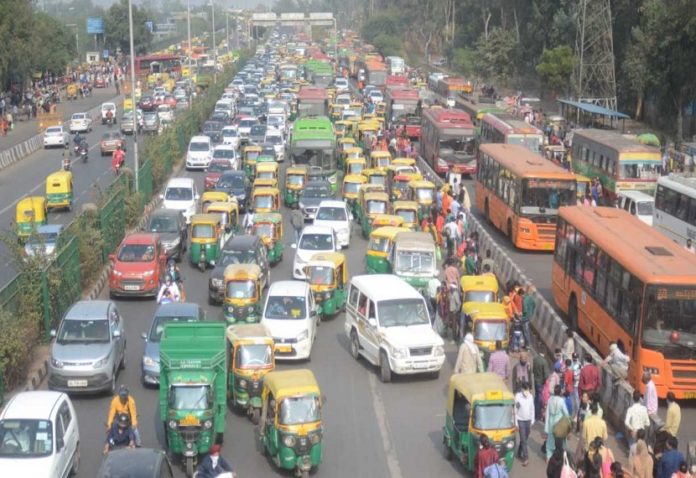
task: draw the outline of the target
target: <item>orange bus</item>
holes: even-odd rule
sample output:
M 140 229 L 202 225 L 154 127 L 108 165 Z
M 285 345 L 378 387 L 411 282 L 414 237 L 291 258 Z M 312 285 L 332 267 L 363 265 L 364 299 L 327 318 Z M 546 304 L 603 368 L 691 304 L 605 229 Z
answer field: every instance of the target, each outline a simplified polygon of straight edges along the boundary
M 514 246 L 520 249 L 550 251 L 554 248 L 558 207 L 576 203 L 576 179 L 573 174 L 520 145 L 496 144 L 483 144 L 478 150 L 478 168 L 476 180 L 476 204 L 490 222 L 508 236 Z
M 543 145 L 543 132 L 537 128 L 527 123 L 523 120 L 508 114 L 498 114 L 486 113 L 481 120 L 479 135 L 479 144 L 494 143 L 499 143 L 521 145 L 526 147 L 531 151 L 535 153 L 541 153 Z
M 557 306 L 567 314 L 569 326 L 585 335 L 602 356 L 607 355 L 612 340 L 629 355 L 628 381 L 634 387 L 644 394 L 641 378 L 644 371 L 651 371 L 660 398 L 664 398 L 669 390 L 674 392 L 677 398 L 696 399 L 696 256 L 624 210 L 606 207 L 591 208 L 576 206 L 560 208 L 555 255 L 552 270 L 552 292 Z

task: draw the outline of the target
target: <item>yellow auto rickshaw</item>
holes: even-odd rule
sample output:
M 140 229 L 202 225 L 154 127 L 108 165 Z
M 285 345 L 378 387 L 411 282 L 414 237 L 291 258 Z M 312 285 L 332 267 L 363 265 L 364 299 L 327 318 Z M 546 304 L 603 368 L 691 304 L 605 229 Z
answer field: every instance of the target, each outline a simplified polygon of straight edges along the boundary
M 270 263 L 274 264 L 282 260 L 284 247 L 283 240 L 283 219 L 281 213 L 256 213 L 253 218 L 252 233 L 261 238 L 267 249 L 267 256 Z
M 46 179 L 46 210 L 65 208 L 70 211 L 73 201 L 73 177 L 72 172 L 68 171 L 60 170 L 49 175 Z
M 210 214 L 219 214 L 221 217 L 221 225 L 224 230 L 222 244 L 224 245 L 231 236 L 239 230 L 239 207 L 237 201 L 229 201 L 227 202 L 215 202 L 209 203 L 206 212 Z
M 334 104 L 336 103 L 329 105 L 329 109 L 330 119 L 335 122 L 341 119 L 343 111 L 344 111 L 344 106 L 340 104 Z
M 353 140 L 354 145 L 354 128 L 355 122 L 347 120 L 337 120 L 334 125 L 337 137 L 343 140 Z
M 496 341 L 500 341 L 504 349 L 507 349 L 509 341 L 511 321 L 503 304 L 495 302 L 490 303 L 478 302 L 466 302 L 462 307 L 462 313 L 464 317 L 464 330 L 473 333 L 474 341 L 483 353 L 485 363 L 492 352 L 496 351 Z
M 344 148 L 341 154 L 344 163 L 353 159 L 357 159 L 364 158 L 363 151 L 362 149 L 356 146 L 349 146 L 351 147 Z
M 261 269 L 257 264 L 230 264 L 225 267 L 223 275 L 224 285 L 224 295 L 222 307 L 224 317 L 228 323 L 251 323 L 258 322 L 261 317 L 261 300 L 262 296 Z
M 470 473 L 475 470 L 475 458 L 480 446 L 480 436 L 485 434 L 491 442 L 492 447 L 499 451 L 500 458 L 504 459 L 507 471 L 511 471 L 517 447 L 515 437 L 516 431 L 514 395 L 509 391 L 504 380 L 494 372 L 481 373 L 455 374 L 450 377 L 448 391 L 445 424 L 443 428 L 443 441 L 445 449 L 445 458 L 449 460 L 456 456 Z
M 338 139 L 338 151 L 341 156 L 344 157 L 343 154 L 348 148 L 356 147 L 356 142 L 354 138 L 345 136 Z M 341 121 L 336 124 L 339 125 L 343 125 L 350 122 L 345 121 Z
M 358 141 L 362 143 L 366 148 L 371 144 L 372 137 L 377 135 L 380 129 L 380 125 L 378 121 L 370 120 L 366 120 L 364 119 L 358 123 Z
M 308 181 L 308 165 L 296 165 L 287 168 L 285 174 L 285 186 L 284 201 L 286 207 L 294 208 L 298 205 L 300 192 Z
M 314 295 L 315 300 L 320 309 L 320 317 L 326 318 L 335 315 L 344 308 L 347 296 L 348 276 L 347 266 L 344 254 L 337 252 L 316 254 L 310 258 L 310 260 L 305 268 L 306 276 Z
M 408 183 L 410 191 L 409 197 L 417 202 L 419 206 L 419 220 L 423 220 L 425 216 L 430 213 L 430 209 L 435 199 L 435 186 L 432 182 L 425 180 L 415 180 Z
M 393 214 L 402 218 L 404 223 L 400 226 L 414 231 L 418 230 L 420 225 L 418 217 L 418 205 L 415 201 L 401 200 L 393 201 L 392 210 L 393 208 Z
M 374 229 L 370 234 L 366 254 L 366 269 L 367 273 L 375 273 L 379 274 L 388 273 L 392 273 L 391 265 L 389 258 L 396 236 L 406 230 L 399 227 L 391 227 L 387 226 Z
M 255 213 L 276 212 L 280 212 L 280 192 L 278 188 L 263 187 L 253 189 L 252 194 L 252 208 Z
M 411 181 L 418 180 L 422 180 L 422 175 L 414 169 L 409 166 L 396 165 L 392 164 L 386 169 L 386 188 L 392 200 L 411 200 L 411 191 L 408 185 Z
M 384 102 L 380 102 L 375 105 L 375 113 L 376 117 L 383 118 L 384 118 L 386 110 L 386 105 Z
M 73 83 L 68 84 L 66 88 L 66 95 L 68 100 L 77 100 L 78 96 L 79 88 L 78 84 L 73 82 Z
M 461 277 L 460 282 L 462 293 L 462 299 L 463 305 L 470 303 L 494 303 L 499 302 L 499 284 L 497 278 L 492 274 L 473 275 L 465 275 Z
M 394 166 L 409 166 L 413 168 L 417 171 L 416 162 L 417 161 L 413 158 L 407 157 L 397 157 L 392 160 L 391 163 Z
M 209 205 L 215 202 L 236 202 L 236 198 L 234 196 L 230 196 L 227 192 L 219 190 L 210 190 L 204 192 L 201 196 L 200 200 L 201 204 L 201 211 L 204 213 L 208 212 Z
M 263 188 L 276 188 L 278 187 L 278 183 L 277 179 L 258 178 L 256 179 L 255 179 L 252 185 L 253 190 L 254 189 Z
M 405 228 L 405 223 L 404 219 L 400 216 L 392 214 L 376 214 L 373 218 L 371 224 L 372 229 L 388 226 L 393 227 Z
M 47 208 L 46 199 L 41 196 L 23 197 L 16 205 L 16 214 L 15 223 L 16 233 L 20 240 L 26 239 L 33 231 L 36 227 L 47 224 Z
M 367 168 L 367 162 L 365 158 L 361 156 L 345 160 L 344 165 L 344 175 L 359 175 L 363 170 Z
M 377 214 L 390 214 L 390 204 L 388 196 L 385 192 L 367 192 L 362 196 L 362 200 L 358 209 L 358 221 L 361 225 L 363 237 L 367 239 L 372 229 L 372 221 Z
M 245 173 L 247 177 L 251 180 L 254 178 L 255 174 L 256 163 L 263 150 L 261 146 L 253 145 L 249 145 L 244 147 L 242 157 L 244 168 Z
M 198 267 L 201 272 L 205 271 L 208 266 L 214 266 L 220 253 L 221 247 L 221 238 L 222 234 L 221 217 L 219 214 L 194 214 L 191 219 L 190 254 L 190 260 L 193 265 Z
M 273 338 L 267 328 L 260 324 L 241 324 L 239 325 L 230 325 L 227 330 L 227 338 L 230 345 L 229 384 L 228 395 L 235 407 L 245 410 L 253 423 L 258 424 L 261 415 L 262 403 L 261 396 L 264 378 L 267 374 L 275 369 L 274 344 Z M 247 266 L 259 267 L 251 264 Z
M 369 167 L 384 170 L 391 164 L 392 157 L 390 151 L 379 150 L 377 151 L 371 151 L 370 156 Z
M 310 477 L 310 472 L 319 466 L 322 456 L 322 441 L 323 431 L 321 413 L 323 398 L 317 382 L 311 370 L 305 369 L 274 371 L 268 373 L 264 379 L 262 397 L 262 412 L 258 428 L 260 437 L 260 444 L 264 454 L 270 456 L 272 461 L 280 468 L 295 472 L 296 476 L 306 478 Z M 275 349 L 279 355 L 280 344 Z
M 371 184 L 382 185 L 386 189 L 386 173 L 381 169 L 372 168 L 368 168 L 362 170 L 361 174 L 367 178 L 367 184 Z
M 255 175 L 255 179 L 270 179 L 275 180 L 277 188 L 277 184 L 279 177 L 279 164 L 274 161 L 266 162 L 258 163 L 256 167 Z

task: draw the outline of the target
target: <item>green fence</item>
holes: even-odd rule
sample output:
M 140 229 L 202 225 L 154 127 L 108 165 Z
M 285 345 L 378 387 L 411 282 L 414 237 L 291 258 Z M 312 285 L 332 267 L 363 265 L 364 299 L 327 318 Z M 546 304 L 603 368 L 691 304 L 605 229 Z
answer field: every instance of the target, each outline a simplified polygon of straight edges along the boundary
M 99 226 L 104 244 L 102 252 L 102 258 L 105 263 L 108 259 L 108 255 L 116 249 L 124 237 L 125 233 L 125 220 L 124 207 L 125 187 L 114 188 L 111 195 L 99 210 Z
M 77 237 L 72 237 L 57 255 L 55 259 L 49 266 L 45 272 L 50 277 L 58 277 L 59 279 L 53 288 L 51 287 L 51 298 L 52 308 L 49 314 L 44 316 L 44 331 L 45 339 L 49 340 L 49 333 L 51 329 L 58 325 L 58 322 L 72 304 L 80 298 L 82 290 L 81 285 L 81 276 L 79 246 L 79 241 Z
M 153 195 L 153 183 L 152 162 L 148 159 L 141 163 L 138 173 L 138 192 L 142 194 L 144 198 L 151 198 Z

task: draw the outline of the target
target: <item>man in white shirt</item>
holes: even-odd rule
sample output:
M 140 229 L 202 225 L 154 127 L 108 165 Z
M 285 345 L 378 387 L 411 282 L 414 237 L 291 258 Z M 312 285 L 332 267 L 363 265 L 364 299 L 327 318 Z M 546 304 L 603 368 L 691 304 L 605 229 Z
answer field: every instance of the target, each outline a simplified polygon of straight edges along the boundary
M 642 429 L 647 430 L 650 426 L 650 420 L 646 406 L 641 403 L 641 394 L 637 390 L 633 392 L 633 403 L 626 412 L 625 424 L 628 434 L 628 440 L 630 446 L 636 441 L 637 432 Z
M 527 466 L 529 458 L 527 441 L 530 433 L 531 427 L 535 420 L 534 396 L 530 391 L 529 383 L 524 382 L 521 386 L 521 390 L 515 395 L 515 416 L 520 438 L 519 447 L 517 453 L 517 457 L 521 460 L 522 466 Z

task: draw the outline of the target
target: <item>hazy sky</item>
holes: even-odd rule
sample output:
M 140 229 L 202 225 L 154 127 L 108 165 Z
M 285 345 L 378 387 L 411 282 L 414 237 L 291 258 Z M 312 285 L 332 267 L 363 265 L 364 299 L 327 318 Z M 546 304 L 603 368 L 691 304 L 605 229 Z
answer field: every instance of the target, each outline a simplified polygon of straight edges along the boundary
M 240 8 L 245 9 L 254 8 L 260 4 L 269 5 L 269 6 L 273 4 L 275 0 L 214 0 L 216 4 L 226 8 Z M 107 7 L 119 0 L 92 0 L 94 4 Z M 210 0 L 190 0 L 192 6 L 195 5 L 199 5 L 207 2 Z M 141 4 L 150 3 L 151 0 L 134 0 L 134 4 Z M 185 4 L 187 0 L 178 0 L 183 4 Z

